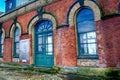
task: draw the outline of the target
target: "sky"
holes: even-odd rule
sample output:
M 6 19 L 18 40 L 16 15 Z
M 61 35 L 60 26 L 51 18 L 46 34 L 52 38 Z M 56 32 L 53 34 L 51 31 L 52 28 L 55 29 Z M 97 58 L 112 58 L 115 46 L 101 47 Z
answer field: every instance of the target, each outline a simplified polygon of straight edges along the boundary
M 6 0 L 0 0 L 0 11 L 5 12 L 5 2 L 4 1 Z

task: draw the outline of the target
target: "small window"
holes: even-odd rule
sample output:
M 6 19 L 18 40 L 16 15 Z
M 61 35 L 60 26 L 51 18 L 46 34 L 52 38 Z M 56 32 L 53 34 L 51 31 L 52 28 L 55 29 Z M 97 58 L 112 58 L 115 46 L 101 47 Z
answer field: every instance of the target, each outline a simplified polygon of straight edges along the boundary
M 77 23 L 78 37 L 78 45 L 79 49 L 78 47 L 79 51 L 79 56 L 82 57 L 86 57 L 84 58 L 89 57 L 96 57 L 97 55 L 97 46 L 96 35 L 96 31 L 94 19 L 94 14 L 92 10 L 88 8 L 84 8 L 80 10 L 77 15 Z
M 19 46 L 20 36 L 20 32 L 19 28 L 16 28 L 14 32 L 14 55 L 12 56 L 17 57 L 19 57 Z

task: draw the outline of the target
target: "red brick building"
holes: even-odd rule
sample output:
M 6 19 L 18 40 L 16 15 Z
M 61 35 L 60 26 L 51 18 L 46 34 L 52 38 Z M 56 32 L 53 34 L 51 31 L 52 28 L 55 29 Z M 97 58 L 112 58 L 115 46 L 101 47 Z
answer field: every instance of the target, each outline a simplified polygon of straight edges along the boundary
M 120 32 L 119 28 L 120 30 L 119 4 L 119 0 L 33 0 L 26 2 L 23 3 L 24 0 L 21 2 L 13 3 L 12 0 L 6 0 L 6 5 L 8 5 L 8 7 L 6 7 L 6 13 L 0 17 L 1 34 L 0 35 L 1 39 L 0 48 L 0 53 L 1 57 L 0 60 L 4 62 L 16 62 L 22 64 L 33 64 L 36 66 L 50 67 L 55 66 L 80 66 L 85 67 L 83 66 L 92 67 L 120 67 Z M 12 5 L 15 4 L 17 5 Z

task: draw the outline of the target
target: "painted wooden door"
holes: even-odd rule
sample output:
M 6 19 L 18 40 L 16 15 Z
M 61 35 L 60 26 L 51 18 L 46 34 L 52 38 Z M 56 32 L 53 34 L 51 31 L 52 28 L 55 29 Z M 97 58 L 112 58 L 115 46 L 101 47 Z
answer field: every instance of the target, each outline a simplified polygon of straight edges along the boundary
M 52 67 L 54 64 L 54 55 L 53 51 L 54 53 L 53 48 L 53 39 L 52 26 L 52 22 L 48 20 L 43 20 L 41 21 L 36 24 L 35 31 L 35 66 L 46 67 Z

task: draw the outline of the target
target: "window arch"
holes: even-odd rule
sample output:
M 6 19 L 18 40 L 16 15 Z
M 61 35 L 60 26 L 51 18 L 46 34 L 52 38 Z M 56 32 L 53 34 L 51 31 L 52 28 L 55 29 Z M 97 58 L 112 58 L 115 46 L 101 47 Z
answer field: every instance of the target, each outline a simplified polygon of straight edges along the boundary
M 4 56 L 3 55 L 4 47 L 4 43 L 5 33 L 4 35 L 3 31 L 1 31 L 0 36 L 0 57 Z
M 79 54 L 79 56 L 82 57 L 87 56 L 93 58 L 91 57 L 96 57 L 97 55 L 97 47 L 96 34 L 96 30 L 95 26 L 94 15 L 93 11 L 89 8 L 85 7 L 87 8 L 83 8 L 80 10 L 79 11 L 77 14 L 76 19 L 77 30 L 78 32 L 77 31 L 78 37 L 78 46 L 79 50 L 78 48 Z
M 20 30 L 17 26 L 14 31 L 14 52 L 13 56 L 15 57 L 19 57 L 19 47 L 20 35 Z

